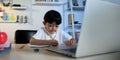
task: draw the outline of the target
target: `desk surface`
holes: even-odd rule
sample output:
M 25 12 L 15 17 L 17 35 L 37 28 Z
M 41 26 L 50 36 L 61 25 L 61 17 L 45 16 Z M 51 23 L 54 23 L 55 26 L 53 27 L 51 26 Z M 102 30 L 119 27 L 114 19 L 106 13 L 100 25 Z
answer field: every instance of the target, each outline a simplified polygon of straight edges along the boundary
M 12 49 L 9 51 L 3 54 L 0 54 L 0 60 L 120 60 L 120 52 L 107 54 L 95 56 L 82 58 L 72 58 L 59 54 L 45 50 L 45 48 L 40 48 L 40 51 L 38 52 L 34 52 L 33 48 L 29 48 L 27 45 L 24 49 L 17 49 L 21 46 L 19 45 L 13 45 Z

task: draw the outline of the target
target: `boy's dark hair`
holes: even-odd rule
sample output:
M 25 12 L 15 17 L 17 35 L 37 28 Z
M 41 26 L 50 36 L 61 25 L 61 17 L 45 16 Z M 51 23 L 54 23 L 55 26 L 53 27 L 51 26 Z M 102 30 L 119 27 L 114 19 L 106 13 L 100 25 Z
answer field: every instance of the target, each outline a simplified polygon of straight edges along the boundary
M 61 17 L 60 13 L 54 10 L 51 10 L 47 12 L 44 17 L 44 22 L 47 22 L 51 24 L 52 23 L 56 23 L 57 25 L 61 24 L 62 20 L 61 22 Z

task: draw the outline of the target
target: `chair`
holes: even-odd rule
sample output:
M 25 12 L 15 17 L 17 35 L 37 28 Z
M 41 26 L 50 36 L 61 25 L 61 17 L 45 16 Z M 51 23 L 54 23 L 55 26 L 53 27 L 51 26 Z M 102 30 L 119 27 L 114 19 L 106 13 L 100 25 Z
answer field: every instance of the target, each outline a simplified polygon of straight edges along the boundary
M 16 30 L 15 35 L 15 43 L 18 44 L 25 44 L 29 43 L 30 38 L 38 31 L 36 30 Z

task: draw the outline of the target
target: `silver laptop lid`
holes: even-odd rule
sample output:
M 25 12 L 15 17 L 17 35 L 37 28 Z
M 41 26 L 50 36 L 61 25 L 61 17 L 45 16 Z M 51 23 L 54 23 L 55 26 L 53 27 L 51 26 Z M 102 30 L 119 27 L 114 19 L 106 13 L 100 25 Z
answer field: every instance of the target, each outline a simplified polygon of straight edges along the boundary
M 81 57 L 85 56 L 98 54 L 103 53 L 111 52 L 120 50 L 120 11 L 119 13 L 120 9 L 120 4 L 117 4 L 109 2 L 102 0 L 87 0 L 87 5 L 86 3 L 84 18 L 81 30 L 79 39 L 76 53 L 76 57 Z

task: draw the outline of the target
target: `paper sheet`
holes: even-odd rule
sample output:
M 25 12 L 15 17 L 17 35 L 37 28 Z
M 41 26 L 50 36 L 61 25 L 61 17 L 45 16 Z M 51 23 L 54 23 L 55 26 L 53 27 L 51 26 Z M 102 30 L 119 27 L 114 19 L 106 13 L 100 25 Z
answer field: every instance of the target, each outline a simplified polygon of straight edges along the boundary
M 38 48 L 45 47 L 49 47 L 49 45 L 35 45 L 27 44 L 29 47 L 34 48 Z

